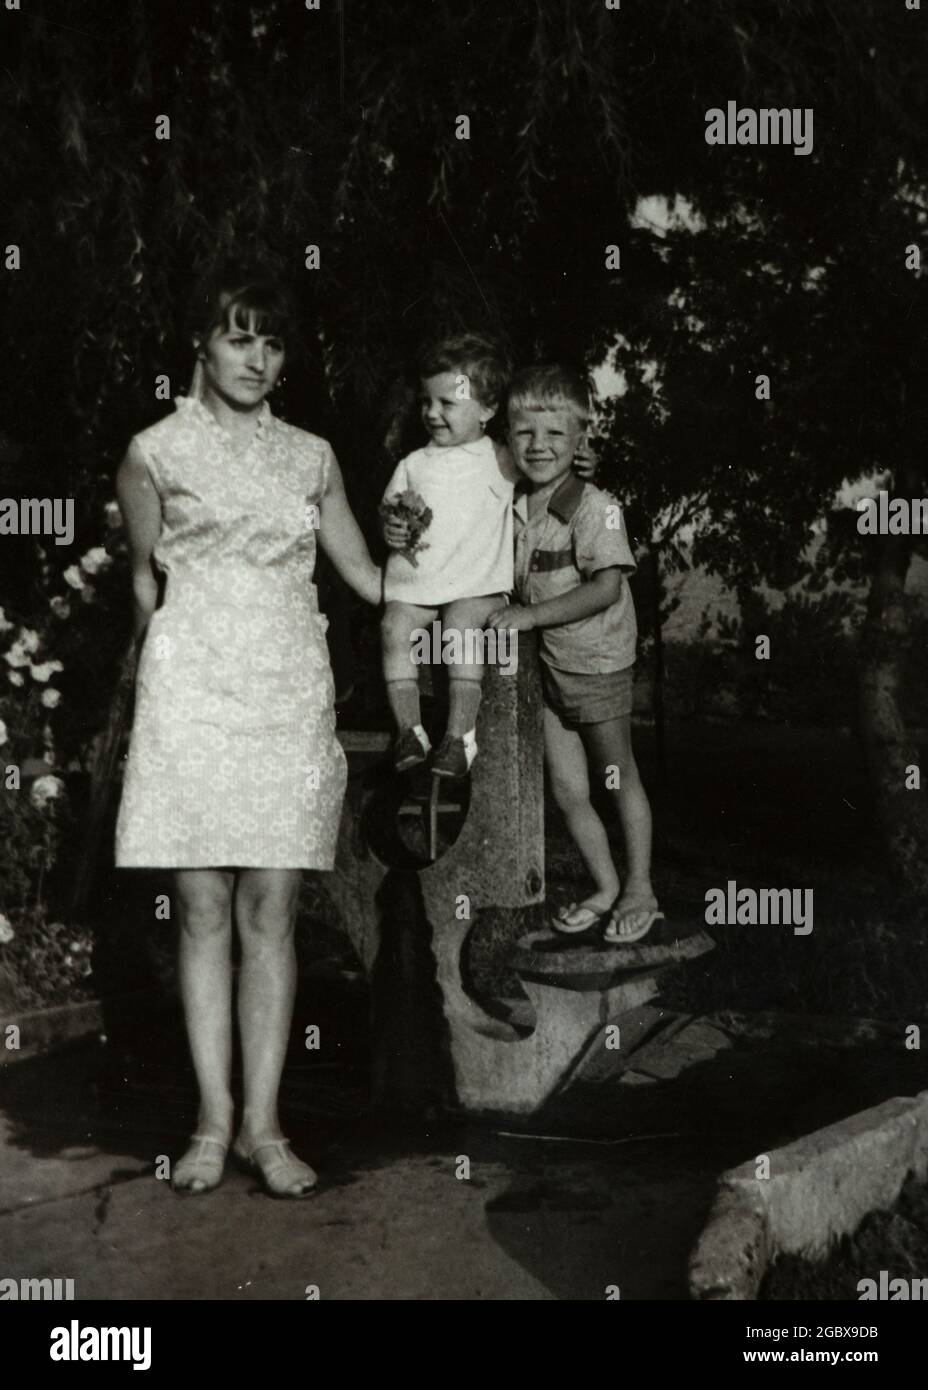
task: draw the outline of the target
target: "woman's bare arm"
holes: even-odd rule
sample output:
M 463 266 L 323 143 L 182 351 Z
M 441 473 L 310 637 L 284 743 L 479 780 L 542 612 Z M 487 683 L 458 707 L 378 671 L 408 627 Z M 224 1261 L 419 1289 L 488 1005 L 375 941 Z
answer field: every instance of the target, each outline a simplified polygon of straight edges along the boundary
M 116 491 L 128 538 L 134 605 L 134 637 L 139 646 L 158 599 L 158 585 L 152 561 L 153 552 L 161 531 L 162 524 L 161 503 L 143 456 L 137 444 L 133 441 L 117 473 Z
M 372 560 L 366 543 L 349 505 L 340 469 L 333 455 L 330 467 L 327 488 L 320 506 L 319 542 L 343 580 L 365 600 L 375 605 L 380 603 L 382 591 L 382 571 Z

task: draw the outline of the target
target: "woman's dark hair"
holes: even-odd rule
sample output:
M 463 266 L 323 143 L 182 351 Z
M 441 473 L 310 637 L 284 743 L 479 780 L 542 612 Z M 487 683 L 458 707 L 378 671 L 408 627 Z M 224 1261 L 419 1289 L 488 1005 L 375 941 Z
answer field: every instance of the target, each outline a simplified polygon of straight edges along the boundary
M 227 276 L 213 279 L 200 286 L 190 310 L 188 325 L 190 337 L 205 343 L 217 328 L 227 332 L 231 327 L 248 328 L 262 336 L 279 336 L 289 348 L 295 341 L 293 310 L 286 292 L 270 278 L 259 276 L 240 279 Z

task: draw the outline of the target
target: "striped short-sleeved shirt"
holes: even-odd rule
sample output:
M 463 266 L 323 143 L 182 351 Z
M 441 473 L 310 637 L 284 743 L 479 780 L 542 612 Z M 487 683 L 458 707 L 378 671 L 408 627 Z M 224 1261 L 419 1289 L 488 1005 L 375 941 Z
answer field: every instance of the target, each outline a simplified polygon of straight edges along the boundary
M 531 604 L 553 599 L 592 579 L 598 571 L 616 566 L 624 574 L 620 597 L 604 610 L 574 622 L 538 629 L 541 658 L 556 669 L 579 673 L 599 673 L 625 669 L 635 662 L 637 630 L 634 602 L 626 576 L 637 567 L 628 542 L 621 507 L 611 495 L 569 473 L 551 494 L 545 507 L 529 520 L 527 491 L 517 490 L 514 502 L 515 559 L 515 589 L 520 602 Z

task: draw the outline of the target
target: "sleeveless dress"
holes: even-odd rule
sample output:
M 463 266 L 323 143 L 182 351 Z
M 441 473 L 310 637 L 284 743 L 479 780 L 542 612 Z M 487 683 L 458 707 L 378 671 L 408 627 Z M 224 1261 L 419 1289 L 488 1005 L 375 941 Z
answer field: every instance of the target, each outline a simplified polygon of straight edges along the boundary
M 198 399 L 181 397 L 171 415 L 135 437 L 162 505 L 162 529 L 153 558 L 166 577 L 164 603 L 152 616 L 139 661 L 135 713 L 116 831 L 117 867 L 274 867 L 331 869 L 346 781 L 346 758 L 335 736 L 334 691 L 322 616 L 312 580 L 319 511 L 333 455 L 328 442 L 280 421 L 262 404 L 256 434 L 245 454 L 236 452 L 227 433 Z

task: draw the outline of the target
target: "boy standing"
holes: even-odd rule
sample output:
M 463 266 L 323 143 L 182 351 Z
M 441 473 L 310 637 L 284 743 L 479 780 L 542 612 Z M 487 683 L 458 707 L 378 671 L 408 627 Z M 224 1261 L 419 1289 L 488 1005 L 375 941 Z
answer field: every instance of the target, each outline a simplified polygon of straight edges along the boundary
M 581 376 L 559 366 L 523 370 L 512 382 L 508 397 L 509 442 L 521 479 L 514 504 L 516 605 L 496 609 L 488 619 L 489 626 L 519 630 L 538 629 L 544 702 L 545 756 L 552 792 L 596 886 L 594 893 L 560 912 L 552 924 L 560 932 L 579 933 L 603 927 L 605 940 L 624 944 L 642 939 L 661 914 L 650 880 L 651 812 L 631 747 L 632 688 L 637 630 L 633 601 L 625 575 L 635 568 L 617 502 L 570 471 L 590 420 L 589 392 Z M 626 846 L 628 876 L 622 893 L 604 825 L 591 803 L 588 769 L 615 797 Z

